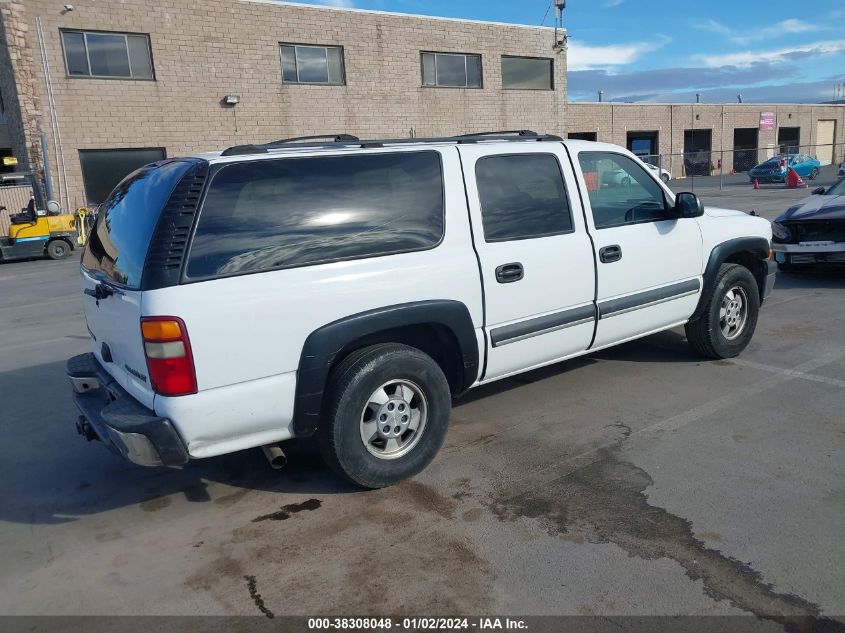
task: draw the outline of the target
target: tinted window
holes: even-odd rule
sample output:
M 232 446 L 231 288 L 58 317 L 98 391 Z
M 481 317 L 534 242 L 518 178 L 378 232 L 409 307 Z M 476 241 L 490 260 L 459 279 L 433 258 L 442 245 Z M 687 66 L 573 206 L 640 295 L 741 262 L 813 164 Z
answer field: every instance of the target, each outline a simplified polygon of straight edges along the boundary
M 78 75 L 82 76 L 90 74 L 85 45 L 84 37 L 83 33 L 69 32 L 62 33 L 68 75 Z
M 667 206 L 663 190 L 640 162 L 623 155 L 599 152 L 583 152 L 578 155 L 586 183 L 596 228 L 602 228 L 665 219 Z
M 502 57 L 502 80 L 504 89 L 520 89 L 553 90 L 553 63 L 551 59 L 539 59 L 516 57 Z
M 554 156 L 546 154 L 526 154 L 522 155 L 496 156 L 480 159 L 476 165 L 476 176 L 481 206 L 485 240 L 491 242 L 534 238 L 564 233 L 573 230 L 572 219 L 565 187 L 558 162 Z
M 477 55 L 430 53 L 422 53 L 422 63 L 423 85 L 431 87 L 455 87 L 482 88 L 482 71 L 481 56 Z
M 189 278 L 197 279 L 428 249 L 440 243 L 444 230 L 444 202 L 440 156 L 435 152 L 340 156 L 256 161 L 225 166 L 212 178 L 192 243 L 186 273 Z
M 71 76 L 81 76 L 144 79 L 152 79 L 153 75 L 148 35 L 135 34 L 71 31 L 61 31 L 67 72 Z
M 98 271 L 117 283 L 136 289 L 140 287 L 142 272 L 151 237 L 162 209 L 180 178 L 190 168 L 191 162 L 175 161 L 158 166 L 145 167 L 134 172 L 121 181 L 99 210 L 97 221 L 83 256 L 83 266 L 90 271 Z
M 79 150 L 80 162 L 82 170 L 84 187 L 88 204 L 95 205 L 102 203 L 121 180 L 129 174 L 140 167 L 161 160 L 165 158 L 165 150 L 161 148 L 144 149 L 88 150 Z
M 344 84 L 343 55 L 342 47 L 288 45 L 283 43 L 281 50 L 283 81 L 287 83 L 309 83 L 335 85 L 340 85 Z

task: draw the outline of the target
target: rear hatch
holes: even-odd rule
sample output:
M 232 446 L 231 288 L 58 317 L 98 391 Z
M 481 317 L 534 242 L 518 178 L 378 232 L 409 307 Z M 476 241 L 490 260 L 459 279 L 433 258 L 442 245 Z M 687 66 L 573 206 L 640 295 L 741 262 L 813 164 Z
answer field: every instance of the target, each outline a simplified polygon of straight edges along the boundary
M 154 394 L 149 379 L 140 328 L 142 312 L 142 279 L 147 253 L 162 210 L 176 185 L 193 164 L 186 161 L 162 161 L 137 170 L 120 182 L 101 207 L 83 256 L 81 276 L 85 317 L 94 353 L 103 366 L 125 390 L 147 407 L 152 409 Z

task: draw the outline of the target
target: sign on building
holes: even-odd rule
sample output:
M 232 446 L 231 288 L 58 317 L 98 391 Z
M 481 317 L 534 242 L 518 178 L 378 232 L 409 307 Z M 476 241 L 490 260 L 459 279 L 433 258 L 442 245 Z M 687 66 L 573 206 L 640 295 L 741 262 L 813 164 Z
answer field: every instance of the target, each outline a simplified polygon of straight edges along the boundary
M 762 112 L 760 118 L 760 129 L 769 131 L 774 130 L 775 126 L 775 112 Z

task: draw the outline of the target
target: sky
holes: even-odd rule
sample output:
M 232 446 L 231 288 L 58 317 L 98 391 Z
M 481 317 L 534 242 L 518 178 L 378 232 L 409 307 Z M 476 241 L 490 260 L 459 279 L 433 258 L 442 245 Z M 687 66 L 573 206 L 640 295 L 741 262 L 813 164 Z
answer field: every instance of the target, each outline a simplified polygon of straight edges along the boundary
M 841 0 L 712 0 L 699 2 L 671 0 L 568 0 L 563 21 L 570 37 L 568 57 L 569 101 L 595 101 L 601 89 L 606 101 L 693 102 L 698 92 L 703 102 L 718 103 L 736 102 L 739 93 L 745 102 L 781 102 L 814 103 L 834 100 L 834 84 L 845 84 L 845 3 Z M 306 3 L 534 25 L 554 26 L 554 15 L 547 0 L 311 0 Z

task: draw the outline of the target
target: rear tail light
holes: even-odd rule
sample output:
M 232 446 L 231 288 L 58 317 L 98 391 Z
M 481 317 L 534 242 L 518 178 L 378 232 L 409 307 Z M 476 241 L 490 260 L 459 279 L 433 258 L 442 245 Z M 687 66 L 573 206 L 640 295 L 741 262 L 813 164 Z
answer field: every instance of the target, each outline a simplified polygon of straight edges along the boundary
M 158 394 L 166 396 L 182 396 L 197 393 L 196 376 L 190 343 L 184 322 L 176 317 L 142 317 L 141 328 L 147 365 L 153 390 Z

